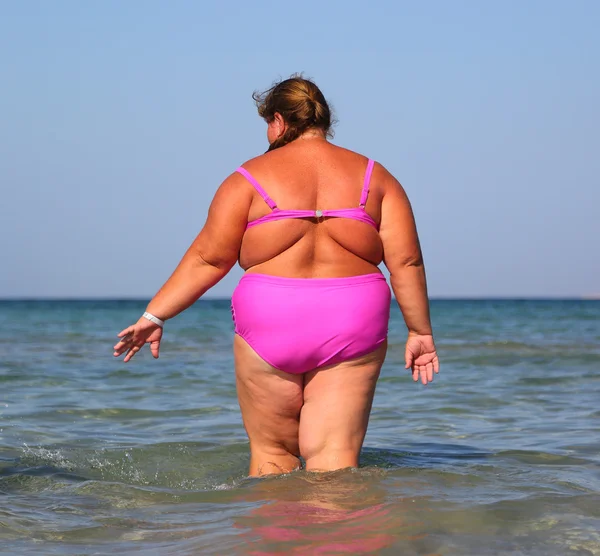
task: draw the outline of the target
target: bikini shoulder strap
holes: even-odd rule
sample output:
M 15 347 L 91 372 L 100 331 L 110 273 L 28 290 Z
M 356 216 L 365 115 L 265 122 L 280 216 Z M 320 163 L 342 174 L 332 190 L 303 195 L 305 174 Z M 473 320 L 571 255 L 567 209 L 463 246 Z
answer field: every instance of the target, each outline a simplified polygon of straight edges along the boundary
M 270 208 L 272 210 L 278 207 L 275 203 L 261 186 L 255 178 L 243 167 L 239 167 L 236 171 L 245 177 L 255 189 L 263 199 Z
M 368 161 L 366 172 L 365 174 L 363 187 L 361 196 L 359 206 L 363 208 L 366 206 L 367 199 L 368 197 L 371 177 L 374 165 L 374 160 L 370 159 Z

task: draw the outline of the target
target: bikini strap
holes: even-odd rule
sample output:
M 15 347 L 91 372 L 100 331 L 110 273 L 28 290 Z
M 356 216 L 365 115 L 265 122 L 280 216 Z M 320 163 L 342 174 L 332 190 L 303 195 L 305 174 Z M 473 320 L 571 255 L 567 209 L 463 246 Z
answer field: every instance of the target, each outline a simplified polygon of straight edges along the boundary
M 374 165 L 374 160 L 370 159 L 369 158 L 368 162 L 364 180 L 364 183 L 360 200 L 359 207 L 365 208 L 368 196 L 371 177 Z
M 278 207 L 275 203 L 261 186 L 255 178 L 243 167 L 240 167 L 235 170 L 245 177 L 252 185 L 269 207 L 273 210 Z

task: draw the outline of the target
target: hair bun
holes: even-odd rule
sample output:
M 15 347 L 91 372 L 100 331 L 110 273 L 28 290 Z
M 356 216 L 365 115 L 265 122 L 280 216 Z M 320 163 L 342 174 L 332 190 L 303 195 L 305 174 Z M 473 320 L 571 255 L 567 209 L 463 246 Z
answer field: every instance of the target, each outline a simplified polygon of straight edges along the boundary
M 287 126 L 285 133 L 272 143 L 269 150 L 283 146 L 293 141 L 309 129 L 314 128 L 321 129 L 326 135 L 331 136 L 332 117 L 331 110 L 323 94 L 314 82 L 299 75 L 295 75 L 290 78 L 279 82 L 263 93 L 255 92 L 252 97 L 256 103 L 259 114 L 268 122 L 272 121 L 277 112 L 282 116 Z

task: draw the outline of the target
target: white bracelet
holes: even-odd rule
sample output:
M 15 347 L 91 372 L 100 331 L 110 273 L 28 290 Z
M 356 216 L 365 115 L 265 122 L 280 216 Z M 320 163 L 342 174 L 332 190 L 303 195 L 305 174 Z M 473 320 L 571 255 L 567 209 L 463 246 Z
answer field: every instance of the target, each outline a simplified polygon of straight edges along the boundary
M 155 316 L 150 313 L 146 312 L 144 312 L 142 316 L 148 320 L 156 324 L 163 329 L 164 325 L 164 321 Z

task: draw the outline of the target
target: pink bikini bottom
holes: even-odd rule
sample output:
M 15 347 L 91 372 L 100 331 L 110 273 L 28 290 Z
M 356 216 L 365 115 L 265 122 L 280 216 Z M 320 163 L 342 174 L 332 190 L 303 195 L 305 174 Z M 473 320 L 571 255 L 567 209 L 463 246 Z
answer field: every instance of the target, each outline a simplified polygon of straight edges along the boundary
M 292 374 L 298 374 L 362 356 L 377 349 L 387 338 L 391 296 L 389 287 L 383 275 L 378 273 L 342 278 L 305 279 L 301 278 L 288 278 L 249 273 L 243 276 L 232 297 L 232 313 L 236 334 L 243 338 L 262 359 L 273 367 Z

